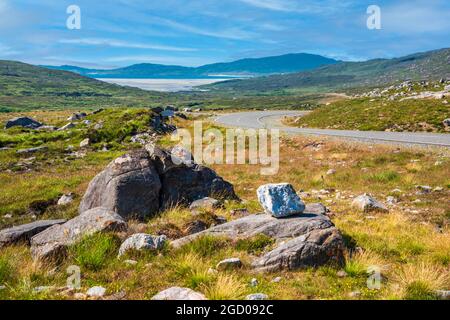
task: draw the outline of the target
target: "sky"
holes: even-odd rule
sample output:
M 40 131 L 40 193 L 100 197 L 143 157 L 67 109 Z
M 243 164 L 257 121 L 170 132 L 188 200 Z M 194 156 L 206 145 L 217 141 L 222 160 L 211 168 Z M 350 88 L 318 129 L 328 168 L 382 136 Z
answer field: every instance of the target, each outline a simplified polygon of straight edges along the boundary
M 223 62 L 246 58 L 269 56 L 301 52 L 317 54 L 341 60 L 356 61 L 378 58 L 389 58 L 441 48 L 450 47 L 450 0 L 444 0 L 370 0 L 158 0 L 112 0 L 108 1 L 82 0 L 0 0 L 0 59 L 21 61 L 34 64 L 49 65 L 61 65 L 66 64 L 94 68 L 109 68 L 125 66 L 137 63 L 153 63 L 171 65 L 196 66 L 217 62 Z M 366 22 L 369 17 L 367 10 L 370 5 L 377 5 L 381 10 L 381 29 L 369 29 Z M 70 15 L 66 9 L 71 5 L 79 6 L 81 14 L 81 29 L 69 29 L 66 22 Z

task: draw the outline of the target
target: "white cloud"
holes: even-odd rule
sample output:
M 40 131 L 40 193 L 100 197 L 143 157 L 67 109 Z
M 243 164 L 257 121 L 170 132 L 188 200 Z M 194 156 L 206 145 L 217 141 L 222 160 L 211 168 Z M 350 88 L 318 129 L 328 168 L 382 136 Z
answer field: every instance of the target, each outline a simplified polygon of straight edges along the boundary
M 286 0 L 237 0 L 246 4 L 257 8 L 283 12 L 306 13 L 326 13 L 332 11 L 339 10 L 339 8 L 347 7 L 355 1 L 349 0 L 337 0 L 315 1 L 307 0 L 309 1 Z
M 166 51 L 177 51 L 182 52 L 197 51 L 197 49 L 189 48 L 160 45 L 141 43 L 135 43 L 124 41 L 111 39 L 97 38 L 80 38 L 76 39 L 61 39 L 58 43 L 67 44 L 87 45 L 94 46 L 104 46 L 125 48 L 144 49 L 148 49 Z
M 20 54 L 22 53 L 19 51 L 17 51 L 10 47 L 2 44 L 0 42 L 0 57 L 3 56 L 10 56 Z

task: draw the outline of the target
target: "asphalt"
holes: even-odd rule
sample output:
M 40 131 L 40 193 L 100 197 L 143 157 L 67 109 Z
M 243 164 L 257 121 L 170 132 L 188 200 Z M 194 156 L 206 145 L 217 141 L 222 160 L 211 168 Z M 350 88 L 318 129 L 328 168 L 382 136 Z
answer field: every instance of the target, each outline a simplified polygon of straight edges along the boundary
M 375 143 L 396 144 L 431 146 L 445 147 L 450 148 L 450 134 L 426 133 L 398 132 L 370 131 L 341 130 L 303 128 L 290 127 L 283 125 L 281 120 L 287 116 L 304 116 L 307 112 L 301 111 L 256 111 L 252 112 L 241 112 L 222 115 L 216 117 L 215 121 L 219 124 L 230 127 L 278 129 L 282 132 L 295 135 L 325 136 L 339 138 Z

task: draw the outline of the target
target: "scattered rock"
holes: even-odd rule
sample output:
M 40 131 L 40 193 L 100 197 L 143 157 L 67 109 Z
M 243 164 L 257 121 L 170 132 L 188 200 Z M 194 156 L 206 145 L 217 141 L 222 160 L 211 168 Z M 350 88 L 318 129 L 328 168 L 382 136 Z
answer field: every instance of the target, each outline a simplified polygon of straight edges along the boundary
M 327 207 L 320 203 L 314 203 L 310 204 L 307 204 L 305 207 L 304 214 L 310 214 L 325 215 L 329 213 L 330 211 Z
M 71 129 L 75 127 L 75 123 L 74 125 L 71 121 L 71 123 L 69 123 L 58 129 L 58 131 L 63 131 Z
M 205 198 L 198 200 L 194 201 L 190 206 L 189 209 L 192 211 L 196 212 L 204 210 L 209 211 L 213 211 L 221 207 L 221 202 L 218 200 L 212 198 L 206 197 Z
M 145 145 L 151 142 L 152 140 L 152 136 L 148 133 L 142 133 L 135 135 L 131 137 L 131 142 L 133 143 L 137 143 L 143 145 Z
M 450 300 L 450 290 L 438 290 L 435 292 L 437 297 L 439 298 L 437 299 L 444 300 Z
M 3 290 L 7 289 L 6 288 L 6 286 L 2 285 L 0 285 L 0 291 Z
M 251 294 L 246 297 L 246 300 L 255 300 L 253 301 L 260 300 L 268 300 L 268 296 L 265 294 L 261 293 L 257 293 L 255 294 Z
M 350 298 L 357 298 L 361 296 L 361 292 L 359 291 L 353 291 L 355 292 L 350 292 L 349 295 Z
M 35 260 L 53 260 L 57 261 L 65 256 L 67 247 L 75 243 L 84 237 L 99 232 L 124 231 L 127 229 L 127 225 L 121 217 L 115 213 L 105 208 L 94 208 L 63 224 L 59 225 L 55 225 L 51 227 L 31 238 L 31 251 L 32 255 Z
M 89 146 L 90 144 L 90 140 L 91 139 L 88 138 L 84 139 L 84 140 L 80 142 L 80 148 L 85 148 Z
M 87 114 L 83 112 L 79 113 L 75 113 L 68 118 L 67 121 L 76 121 L 84 119 L 86 116 L 87 118 Z
M 96 286 L 91 288 L 86 292 L 87 296 L 95 298 L 99 298 L 103 297 L 106 293 L 106 289 L 104 287 L 98 286 Z
M 49 228 L 55 225 L 65 224 L 66 220 L 43 220 L 41 221 L 37 221 L 27 224 L 6 229 L 0 231 L 0 248 L 4 246 L 15 244 L 23 242 L 29 244 L 32 237 Z
M 191 300 L 207 300 L 205 296 L 202 294 L 198 292 L 196 292 L 188 288 L 172 287 L 170 288 L 160 292 L 151 299 L 154 300 L 186 300 L 184 301 Z
M 71 193 L 63 195 L 58 201 L 57 204 L 59 206 L 64 206 L 69 204 L 73 202 L 74 200 L 74 196 L 76 196 L 72 193 Z
M 56 131 L 57 129 L 57 127 L 53 126 L 46 126 L 48 125 L 44 126 L 44 125 L 36 129 L 38 131 L 45 131 L 49 132 Z
M 158 250 L 164 247 L 167 240 L 167 237 L 163 235 L 157 237 L 146 234 L 140 233 L 142 234 L 137 234 L 133 235 L 124 241 L 119 249 L 119 253 L 118 257 L 120 257 L 130 250 L 135 250 L 139 251 L 148 250 Z
M 75 293 L 73 297 L 74 297 L 75 300 L 85 300 L 87 299 L 87 295 L 83 293 Z
M 441 192 L 445 189 L 442 187 L 435 187 L 433 190 L 433 192 Z
M 249 239 L 261 234 L 268 236 L 277 242 L 277 247 L 273 250 L 259 258 L 253 263 L 253 267 L 261 271 L 277 271 L 283 269 L 291 270 L 301 268 L 320 266 L 330 262 L 341 264 L 344 260 L 344 242 L 342 236 L 326 215 L 306 214 L 294 216 L 283 219 L 278 219 L 266 214 L 252 215 L 244 217 L 174 241 L 170 244 L 175 248 L 179 248 L 205 235 L 235 239 Z
M 266 213 L 270 214 L 275 217 L 280 218 L 286 217 L 301 213 L 306 209 L 304 204 L 296 193 L 292 185 L 285 183 L 283 184 L 272 184 L 264 185 L 258 188 L 257 193 L 258 199 L 260 203 L 264 209 Z
M 259 284 L 258 280 L 255 278 L 253 278 L 250 282 L 250 286 L 253 287 L 257 287 Z
M 240 259 L 238 258 L 231 258 L 220 261 L 215 268 L 220 271 L 228 270 L 237 269 L 242 267 L 242 263 Z
M 42 146 L 40 147 L 36 147 L 24 149 L 17 150 L 17 154 L 29 154 L 34 153 L 47 151 L 48 149 L 48 147 Z
M 192 221 L 186 224 L 184 228 L 184 232 L 186 235 L 190 235 L 198 233 L 208 229 L 208 225 L 204 222 L 200 220 L 194 220 L 196 221 Z
M 277 277 L 273 279 L 272 282 L 273 283 L 278 283 L 282 281 L 282 278 L 281 277 Z
M 344 278 L 348 276 L 348 274 L 343 270 L 339 270 L 341 271 L 338 271 L 336 275 L 338 276 L 336 277 L 343 278 Z
M 369 212 L 376 211 L 387 212 L 388 210 L 386 206 L 369 195 L 367 194 L 366 194 L 356 197 L 352 203 L 352 206 L 363 212 Z
M 389 205 L 394 205 L 398 203 L 398 199 L 392 196 L 388 196 L 386 199 L 386 203 Z
M 336 171 L 335 169 L 332 169 L 328 170 L 326 174 L 329 175 L 333 175 L 337 172 Z
M 421 195 L 428 194 L 432 192 L 432 187 L 428 186 L 416 186 L 417 191 L 418 190 L 416 194 Z
M 18 126 L 20 127 L 32 129 L 36 129 L 42 126 L 43 125 L 39 122 L 29 117 L 20 117 L 9 120 L 6 124 L 4 129 L 7 129 Z

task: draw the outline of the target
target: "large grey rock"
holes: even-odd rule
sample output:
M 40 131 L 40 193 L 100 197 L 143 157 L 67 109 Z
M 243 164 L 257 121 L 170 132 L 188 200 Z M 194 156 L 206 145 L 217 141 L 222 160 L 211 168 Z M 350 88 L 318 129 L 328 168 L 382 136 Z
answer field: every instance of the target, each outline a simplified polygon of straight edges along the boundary
M 0 231 L 0 248 L 4 246 L 9 245 L 20 243 L 29 243 L 31 238 L 37 234 L 55 225 L 63 224 L 67 220 L 43 220 L 37 221 L 31 223 L 10 228 L 6 229 Z
M 302 213 L 305 209 L 305 205 L 300 198 L 296 193 L 292 185 L 285 183 L 281 184 L 269 184 L 258 187 L 257 193 L 258 199 L 261 205 L 264 209 L 266 213 L 271 214 L 272 216 L 280 218 Z
M 256 269 L 262 271 L 292 270 L 300 268 L 314 267 L 330 263 L 341 264 L 344 260 L 344 242 L 342 236 L 327 216 L 310 213 L 302 213 L 304 214 L 280 219 L 264 214 L 247 216 L 180 239 L 173 241 L 170 245 L 175 248 L 179 248 L 205 235 L 235 239 L 248 239 L 258 235 L 263 234 L 276 240 L 276 248 L 256 259 L 252 265 Z
M 386 212 L 388 211 L 387 207 L 383 204 L 374 198 L 367 194 L 364 194 L 359 196 L 353 200 L 352 205 L 352 206 L 360 211 L 365 212 L 379 211 Z
M 134 217 L 143 218 L 155 214 L 159 209 L 159 204 L 161 185 L 161 181 L 155 168 L 147 153 L 143 150 L 130 153 L 118 158 L 110 163 L 104 171 L 103 171 L 92 180 L 82 200 L 78 211 L 82 213 L 92 208 L 99 207 L 103 207 L 115 212 L 126 219 Z
M 33 129 L 37 129 L 43 125 L 39 122 L 29 117 L 17 117 L 19 118 L 15 118 L 8 121 L 7 122 L 5 126 L 5 129 L 7 129 L 18 126 L 25 128 Z
M 99 232 L 124 231 L 128 228 L 126 222 L 117 214 L 106 208 L 95 208 L 85 212 L 81 215 L 61 225 L 55 225 L 38 234 L 31 239 L 31 249 L 32 255 L 35 260 L 58 260 L 65 255 L 67 247 L 75 243 L 84 237 Z
M 203 300 L 207 300 L 207 298 L 202 294 L 198 292 L 196 292 L 188 288 L 172 287 L 170 288 L 165 290 L 159 293 L 152 298 L 152 300 Z
M 167 237 L 163 235 L 161 236 L 153 236 L 146 234 L 141 233 L 139 234 L 135 234 L 130 237 L 123 242 L 119 250 L 119 257 L 120 257 L 130 250 L 139 250 L 137 251 L 146 250 L 158 250 L 164 247 L 167 240 Z
M 316 267 L 330 263 L 334 263 L 338 265 L 342 264 L 344 260 L 343 249 L 344 251 L 344 245 L 342 236 L 336 228 L 330 228 L 326 229 L 321 229 L 313 230 L 305 234 L 282 244 L 273 250 L 256 260 L 252 265 L 256 269 L 260 271 L 270 272 L 274 272 L 282 270 L 293 270 L 311 267 Z

